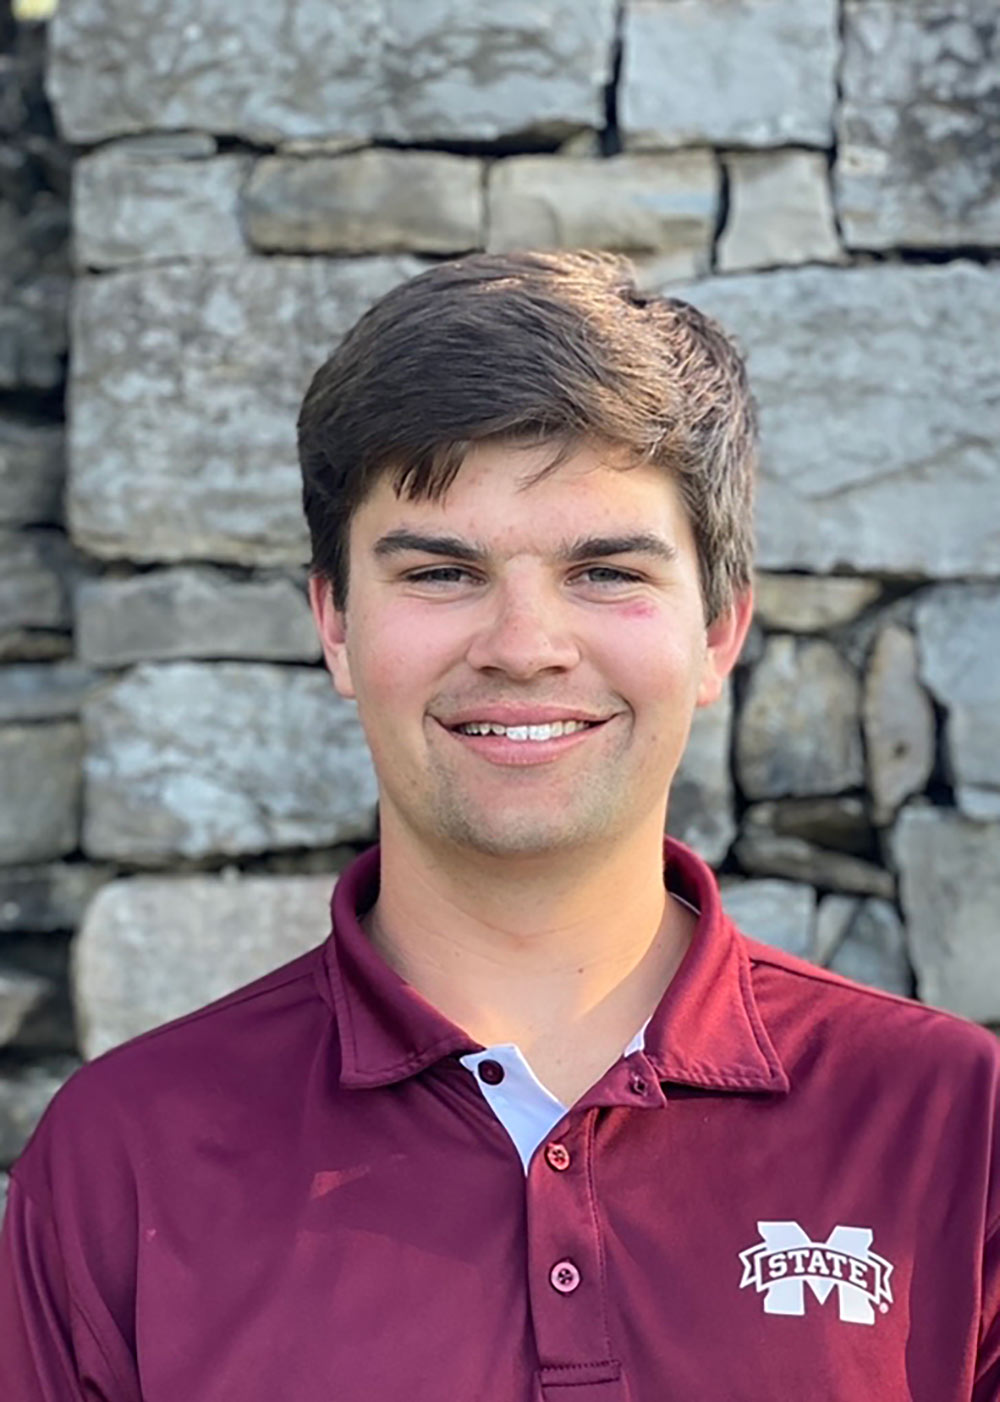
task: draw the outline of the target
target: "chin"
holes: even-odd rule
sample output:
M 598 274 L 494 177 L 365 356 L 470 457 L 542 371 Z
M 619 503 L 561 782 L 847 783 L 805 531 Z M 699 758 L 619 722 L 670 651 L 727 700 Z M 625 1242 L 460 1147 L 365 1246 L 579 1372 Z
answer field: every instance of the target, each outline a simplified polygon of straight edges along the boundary
M 609 828 L 605 820 L 597 819 L 588 823 L 554 824 L 550 817 L 531 821 L 520 815 L 503 824 L 490 820 L 475 821 L 468 815 L 452 814 L 441 828 L 441 836 L 454 846 L 486 856 L 504 858 L 541 856 L 569 851 L 605 837 Z

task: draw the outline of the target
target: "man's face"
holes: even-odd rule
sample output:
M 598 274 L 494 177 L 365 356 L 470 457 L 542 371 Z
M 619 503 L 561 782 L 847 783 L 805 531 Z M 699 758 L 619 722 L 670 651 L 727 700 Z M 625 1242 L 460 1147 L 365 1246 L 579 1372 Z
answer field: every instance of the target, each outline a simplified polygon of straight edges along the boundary
M 346 613 L 335 610 L 327 587 L 314 580 L 311 595 L 328 665 L 340 695 L 355 697 L 379 778 L 382 833 L 402 832 L 426 850 L 447 845 L 507 857 L 599 848 L 662 827 L 668 789 L 686 741 L 694 708 L 715 700 L 740 648 L 749 618 L 749 598 L 706 628 L 693 535 L 675 484 L 659 470 L 642 465 L 622 471 L 600 446 L 583 448 L 542 481 L 525 483 L 552 454 L 552 448 L 485 444 L 473 449 L 443 500 L 412 502 L 399 498 L 383 478 L 352 519 L 349 543 L 350 572 Z

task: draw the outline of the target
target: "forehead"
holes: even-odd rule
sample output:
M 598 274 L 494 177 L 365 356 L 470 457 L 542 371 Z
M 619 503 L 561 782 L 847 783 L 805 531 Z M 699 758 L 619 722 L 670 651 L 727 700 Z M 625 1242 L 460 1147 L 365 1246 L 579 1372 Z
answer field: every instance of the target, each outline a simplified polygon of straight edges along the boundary
M 673 535 L 686 529 L 686 515 L 676 482 L 664 468 L 632 460 L 622 451 L 590 443 L 571 452 L 557 466 L 551 467 L 556 450 L 551 444 L 525 446 L 491 442 L 472 446 L 452 484 L 440 498 L 414 500 L 397 492 L 389 475 L 383 475 L 356 513 L 354 524 L 358 536 L 374 538 L 387 529 L 434 524 L 483 539 L 552 540 L 578 536 L 584 529 L 654 530 Z

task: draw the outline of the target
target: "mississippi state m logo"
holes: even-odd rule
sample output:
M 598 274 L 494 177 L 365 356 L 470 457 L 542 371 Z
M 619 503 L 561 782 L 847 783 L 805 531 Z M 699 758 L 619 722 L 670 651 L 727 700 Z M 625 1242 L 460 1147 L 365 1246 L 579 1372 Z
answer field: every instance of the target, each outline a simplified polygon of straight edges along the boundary
M 758 1221 L 757 1226 L 762 1242 L 739 1253 L 743 1268 L 740 1289 L 751 1285 L 765 1296 L 763 1307 L 766 1313 L 784 1315 L 805 1315 L 805 1286 L 822 1306 L 836 1289 L 840 1321 L 871 1325 L 875 1323 L 875 1311 L 885 1314 L 893 1301 L 889 1281 L 893 1268 L 889 1262 L 872 1252 L 873 1229 L 836 1225 L 824 1242 L 814 1242 L 795 1221 Z

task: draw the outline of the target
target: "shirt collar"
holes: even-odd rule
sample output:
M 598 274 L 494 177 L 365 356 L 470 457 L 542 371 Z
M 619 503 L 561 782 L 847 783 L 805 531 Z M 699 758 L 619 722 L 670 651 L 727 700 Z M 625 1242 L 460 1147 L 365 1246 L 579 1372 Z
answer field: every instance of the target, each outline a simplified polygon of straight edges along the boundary
M 644 1053 L 660 1079 L 715 1090 L 788 1092 L 789 1081 L 765 1026 L 752 988 L 750 960 L 745 940 L 723 910 L 718 885 L 710 868 L 692 851 L 672 838 L 664 839 L 665 882 L 668 887 L 700 912 L 689 949 L 651 1018 L 645 1033 Z
M 672 838 L 664 839 L 666 885 L 699 910 L 697 926 L 688 951 L 647 1026 L 642 1053 L 660 1080 L 723 1091 L 788 1091 L 789 1082 L 761 1018 L 752 989 L 749 957 L 742 937 L 722 911 L 717 883 L 710 869 L 695 854 Z M 333 929 L 323 948 L 326 993 L 336 1012 L 341 1053 L 341 1085 L 352 1088 L 376 1087 L 404 1080 L 444 1057 L 482 1049 L 472 1037 L 449 1020 L 390 968 L 370 943 L 359 919 L 373 905 L 378 893 L 379 849 L 376 845 L 356 859 L 339 878 L 331 902 Z

